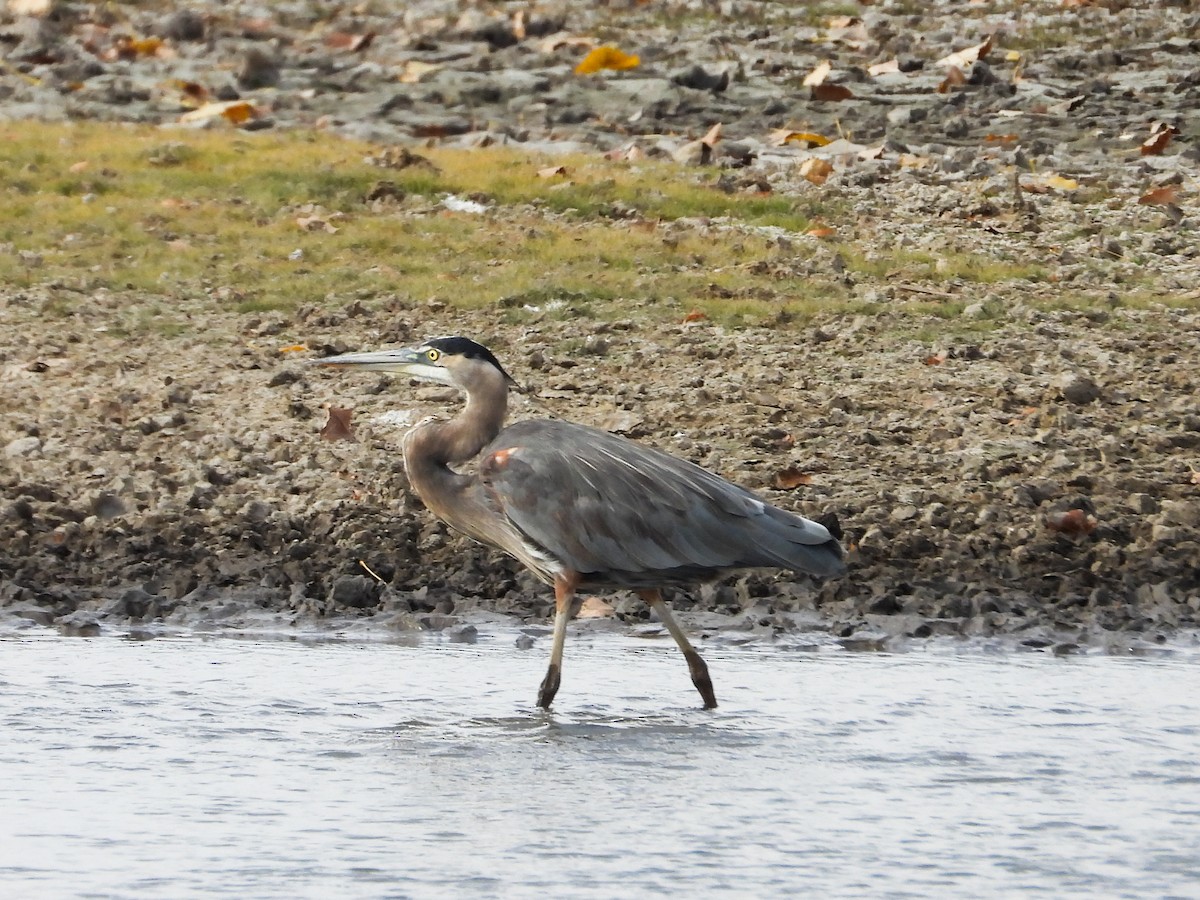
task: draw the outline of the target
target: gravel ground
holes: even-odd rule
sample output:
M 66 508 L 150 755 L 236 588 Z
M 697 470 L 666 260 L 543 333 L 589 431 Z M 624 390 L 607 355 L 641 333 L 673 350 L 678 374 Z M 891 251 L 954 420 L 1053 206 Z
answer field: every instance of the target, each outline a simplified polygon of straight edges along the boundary
M 777 192 L 823 190 L 850 201 L 858 219 L 837 225 L 845 235 L 875 234 L 881 246 L 1045 262 L 1047 279 L 986 289 L 881 276 L 853 286 L 869 304 L 940 295 L 969 301 L 962 315 L 993 324 L 970 342 L 917 336 L 890 313 L 828 317 L 815 326 L 727 331 L 709 323 L 655 324 L 632 312 L 628 321 L 497 325 L 495 313 L 397 305 L 306 310 L 291 318 L 210 314 L 195 321 L 205 343 L 183 338 L 122 342 L 93 330 L 130 298 L 95 297 L 69 323 L 39 315 L 61 288 L 0 292 L 0 602 L 10 625 L 45 624 L 74 635 L 114 629 L 295 627 L 446 629 L 463 637 L 499 615 L 539 625 L 552 608 L 548 592 L 500 555 L 447 532 L 408 490 L 397 448 L 402 424 L 455 402 L 443 390 L 315 371 L 276 352 L 285 343 L 349 350 L 455 331 L 488 342 L 531 392 L 516 415 L 552 413 L 614 430 L 694 460 L 809 516 L 836 515 L 851 551 L 849 577 L 830 584 L 754 572 L 673 597 L 695 626 L 716 634 L 804 640 L 817 631 L 854 649 L 881 649 L 932 636 L 1010 637 L 1029 647 L 1127 652 L 1194 633 L 1200 613 L 1200 316 L 1197 312 L 1196 174 L 1200 63 L 1196 15 L 1182 6 L 1030 4 L 965 19 L 952 6 L 920 14 L 901 4 L 864 5 L 856 22 L 807 21 L 788 4 L 724 3 L 715 17 L 695 5 L 406 4 L 400 14 L 371 3 L 331 20 L 312 4 L 191 3 L 185 7 L 57 4 L 48 16 L 17 15 L 0 16 L 0 116 L 178 123 L 181 81 L 201 84 L 213 100 L 250 100 L 259 111 L 246 128 L 324 128 L 377 142 L 518 143 L 534 148 L 674 156 L 683 166 L 703 155 Z M 579 78 L 580 36 L 601 38 L 641 57 L 638 69 Z M 358 442 L 322 442 L 317 435 L 325 405 L 355 407 Z M 961 65 L 964 83 L 939 94 L 946 54 L 976 45 L 995 34 L 986 61 Z M 851 98 L 817 102 L 801 80 L 826 58 Z M 833 245 L 779 274 L 802 286 L 806 273 L 839 270 Z M 781 128 L 844 137 L 821 149 L 770 140 Z M 612 596 L 615 621 L 645 620 L 640 603 Z M 834 166 L 819 189 L 800 173 L 811 156 Z M 732 225 L 692 220 L 676 224 L 724 240 Z M 1086 311 L 1056 309 L 1064 290 L 1093 301 Z M 229 334 L 230 358 L 211 358 L 212 334 Z M 867 67 L 894 59 L 899 72 L 871 75 Z M 1125 305 L 1134 289 L 1164 302 Z M 696 143 L 718 121 L 723 140 Z

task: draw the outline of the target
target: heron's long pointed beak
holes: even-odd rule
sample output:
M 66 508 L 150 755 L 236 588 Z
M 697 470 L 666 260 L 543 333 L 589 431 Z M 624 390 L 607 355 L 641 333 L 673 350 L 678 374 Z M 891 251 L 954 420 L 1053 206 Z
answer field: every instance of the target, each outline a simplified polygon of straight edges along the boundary
M 313 360 L 314 364 L 318 365 L 417 375 L 424 375 L 427 369 L 432 368 L 419 352 L 411 348 L 397 349 L 344 354 Z

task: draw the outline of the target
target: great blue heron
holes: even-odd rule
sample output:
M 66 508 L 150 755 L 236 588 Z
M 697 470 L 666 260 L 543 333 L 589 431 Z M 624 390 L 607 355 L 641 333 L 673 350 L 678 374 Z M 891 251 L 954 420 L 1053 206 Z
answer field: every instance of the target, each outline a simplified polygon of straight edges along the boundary
M 452 386 L 466 393 L 466 408 L 450 421 L 427 420 L 405 433 L 402 452 L 410 483 L 429 509 L 452 528 L 512 555 L 554 589 L 556 605 L 551 659 L 536 702 L 548 709 L 559 687 L 567 621 L 577 612 L 575 594 L 581 588 L 631 589 L 651 605 L 684 654 L 694 684 L 708 709 L 717 705 L 708 669 L 662 598 L 661 587 L 709 580 L 732 568 L 776 567 L 828 577 L 845 572 L 842 547 L 825 526 L 778 508 L 698 466 L 601 430 L 554 419 L 525 420 L 504 428 L 509 385 L 515 384 L 490 350 L 466 337 L 433 338 L 416 347 L 339 355 L 316 360 L 324 365 L 399 373 Z M 451 467 L 478 458 L 477 474 L 460 473 Z

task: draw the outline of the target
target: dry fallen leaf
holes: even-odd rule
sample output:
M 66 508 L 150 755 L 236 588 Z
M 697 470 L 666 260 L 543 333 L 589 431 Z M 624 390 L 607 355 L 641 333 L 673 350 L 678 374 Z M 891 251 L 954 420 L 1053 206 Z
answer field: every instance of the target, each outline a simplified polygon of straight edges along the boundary
M 1151 190 L 1139 197 L 1137 203 L 1141 205 L 1158 205 L 1165 206 L 1174 203 L 1178 195 L 1178 185 L 1171 184 L 1155 189 Z
M 601 598 L 594 596 L 587 596 L 582 602 L 576 617 L 580 619 L 609 617 L 613 615 L 614 609 L 612 605 Z
M 1152 129 L 1151 136 L 1141 144 L 1140 150 L 1142 155 L 1160 155 L 1165 149 L 1174 135 L 1178 133 L 1178 129 L 1173 126 L 1157 123 Z
M 781 146 L 790 142 L 803 143 L 811 147 L 818 147 L 830 144 L 830 139 L 819 134 L 808 132 L 798 132 L 785 128 L 771 132 L 767 142 L 774 146 Z
M 328 419 L 319 432 L 321 439 L 330 441 L 347 440 L 351 441 L 355 440 L 351 423 L 352 409 L 340 408 L 330 406 L 327 409 Z
M 787 467 L 776 472 L 773 478 L 773 483 L 776 488 L 787 490 L 793 489 L 799 486 L 812 484 L 812 474 L 803 472 L 795 467 Z
M 424 77 L 442 68 L 440 64 L 429 63 L 418 60 L 407 60 L 398 79 L 399 83 L 412 84 L 420 82 Z
M 807 180 L 816 185 L 823 185 L 833 171 L 833 165 L 826 160 L 813 157 L 805 160 L 800 164 L 799 174 Z
M 952 53 L 937 61 L 938 66 L 963 68 L 971 66 L 975 62 L 986 57 L 992 48 L 994 39 L 990 36 L 981 43 Z
M 719 141 L 721 137 L 722 127 L 721 123 L 717 123 L 710 128 L 708 132 L 699 140 L 711 148 L 715 146 Z
M 811 98 L 816 101 L 823 102 L 836 102 L 853 98 L 854 95 L 851 90 L 843 85 L 830 83 L 824 83 L 810 87 Z
M 814 68 L 803 80 L 802 85 L 812 87 L 822 84 L 832 70 L 832 64 L 828 61 L 823 61 Z
M 90 162 L 86 161 L 80 161 L 75 163 L 70 166 L 68 171 L 73 174 L 78 174 L 87 170 L 90 166 Z
M 183 95 L 180 101 L 181 105 L 195 108 L 207 103 L 210 95 L 208 89 L 199 83 L 181 80 L 174 80 L 173 85 Z
M 179 123 L 192 124 L 199 123 L 220 117 L 236 125 L 241 124 L 255 117 L 257 113 L 253 105 L 245 101 L 232 101 L 207 103 L 196 109 L 182 115 L 179 119 Z
M 1049 530 L 1068 535 L 1088 534 L 1095 530 L 1098 523 L 1096 517 L 1079 508 L 1063 512 L 1052 513 L 1046 516 L 1045 525 Z
M 692 310 L 684 316 L 682 321 L 685 323 L 689 323 L 703 321 L 708 319 L 708 317 L 704 312 L 697 310 Z
M 568 173 L 568 168 L 562 164 L 555 166 L 550 166 L 538 169 L 536 173 L 539 178 L 544 178 L 565 177 Z
M 640 64 L 640 58 L 635 55 L 627 54 L 615 47 L 607 45 L 596 48 L 588 53 L 576 67 L 574 72 L 581 75 L 592 74 L 605 69 L 618 70 L 632 69 Z
M 869 75 L 876 77 L 887 74 L 897 74 L 900 72 L 898 59 L 893 58 L 886 61 L 870 65 L 867 69 Z
M 362 52 L 369 48 L 376 36 L 375 31 L 369 31 L 363 34 L 359 35 L 342 32 L 334 32 L 326 36 L 324 42 L 326 46 L 332 49 L 345 50 L 352 52 Z
M 279 348 L 279 353 L 284 354 L 302 352 L 306 352 L 309 348 L 303 344 L 292 344 Z
M 954 87 L 962 85 L 966 83 L 966 77 L 962 70 L 956 66 L 951 66 L 944 80 L 940 83 L 936 89 L 938 93 L 947 93 Z
M 836 234 L 836 229 L 829 226 L 818 226 L 805 231 L 806 235 L 821 239 L 830 237 Z

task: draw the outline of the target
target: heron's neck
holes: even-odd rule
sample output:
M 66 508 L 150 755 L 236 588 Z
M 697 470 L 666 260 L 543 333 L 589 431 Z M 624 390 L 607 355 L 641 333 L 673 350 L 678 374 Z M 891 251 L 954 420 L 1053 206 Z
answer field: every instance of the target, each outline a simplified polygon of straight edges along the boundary
M 457 499 L 473 480 L 454 471 L 449 465 L 473 459 L 499 432 L 505 419 L 507 403 L 506 390 L 481 392 L 469 391 L 464 409 L 450 421 L 432 422 L 416 427 L 406 436 L 403 446 L 405 465 L 409 480 L 416 492 L 436 515 L 453 523 Z

